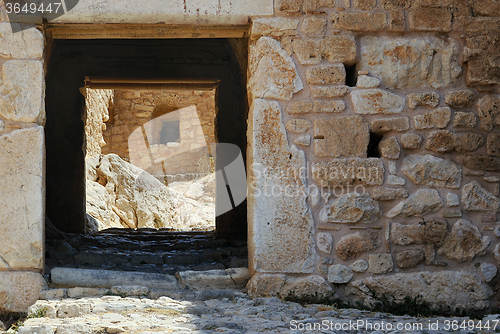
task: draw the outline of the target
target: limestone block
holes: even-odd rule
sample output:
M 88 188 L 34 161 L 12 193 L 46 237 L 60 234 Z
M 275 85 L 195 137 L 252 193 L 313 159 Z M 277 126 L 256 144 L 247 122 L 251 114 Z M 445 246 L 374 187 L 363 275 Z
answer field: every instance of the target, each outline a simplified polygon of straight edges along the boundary
M 304 119 L 292 119 L 288 121 L 286 125 L 286 129 L 290 132 L 294 133 L 298 133 L 300 134 L 305 132 L 309 130 L 312 126 L 312 122 L 308 120 Z
M 469 155 L 464 157 L 464 165 L 471 169 L 491 171 L 500 171 L 500 158 L 496 158 L 485 155 L 475 155 L 473 156 Z
M 395 10 L 407 9 L 411 7 L 412 5 L 412 1 L 410 0 L 381 0 L 381 4 L 382 8 L 389 10 L 392 10 L 397 9 Z
M 333 245 L 333 238 L 331 234 L 326 232 L 322 232 L 317 234 L 316 243 L 317 245 L 319 250 L 325 253 L 330 254 L 331 254 Z
M 402 11 L 397 10 L 393 10 L 388 12 L 388 30 L 392 31 L 403 32 L 406 30 L 405 13 Z
M 415 107 L 422 106 L 432 107 L 434 108 L 438 106 L 440 98 L 438 94 L 434 92 L 426 92 L 424 93 L 414 93 L 408 94 L 408 104 L 409 108 L 413 110 L 417 108 Z
M 302 39 L 293 39 L 292 44 L 293 51 L 297 57 L 298 60 L 301 65 L 316 65 L 321 63 L 323 53 L 325 46 L 324 40 L 320 39 L 309 39 L 306 38 Z
M 415 129 L 419 130 L 437 128 L 440 129 L 445 128 L 449 123 L 451 119 L 451 112 L 450 108 L 446 107 L 436 108 L 435 110 L 429 111 L 423 114 L 414 116 Z
M 469 90 L 460 90 L 458 91 L 454 91 L 445 93 L 445 103 L 453 108 L 457 109 L 461 109 L 472 106 L 476 99 L 477 99 L 477 95 L 473 91 Z
M 327 60 L 332 63 L 342 63 L 348 65 L 352 65 L 356 62 L 357 50 L 356 42 L 354 37 L 350 35 L 335 35 L 327 38 L 325 41 L 324 49 L 322 49 L 323 57 Z
M 304 2 L 301 0 L 276 0 L 275 3 L 275 7 L 276 11 L 291 12 L 300 12 L 302 8 L 302 4 Z
M 378 203 L 373 200 L 368 194 L 349 193 L 341 196 L 335 200 L 331 204 L 327 203 L 320 213 L 320 221 L 332 223 L 371 223 L 381 217 L 381 212 Z
M 456 308 L 468 310 L 483 310 L 489 306 L 489 298 L 492 294 L 491 289 L 484 285 L 472 275 L 463 271 L 441 271 L 437 272 L 426 272 L 400 273 L 392 275 L 378 276 L 374 276 L 351 282 L 349 285 L 353 288 L 352 292 L 360 298 L 361 302 L 365 305 L 374 305 L 377 301 L 372 294 L 379 297 L 384 295 L 395 302 L 402 303 L 405 297 L 416 298 L 418 297 L 432 308 L 437 309 L 445 305 L 450 306 L 452 310 Z
M 406 183 L 405 179 L 401 177 L 393 175 L 388 175 L 387 179 L 387 183 L 388 185 L 399 186 L 404 186 Z
M 330 298 L 334 295 L 334 291 L 328 283 L 323 277 L 316 275 L 308 275 L 310 276 L 295 279 L 291 282 L 287 282 L 286 286 L 280 291 L 282 296 L 288 296 L 290 292 L 295 296 L 301 298 L 311 298 L 312 294 L 316 298 L 320 299 L 325 298 Z
M 2 240 L 0 244 L 0 269 L 43 269 L 44 211 L 44 144 L 44 137 L 43 128 L 38 126 L 13 131 L 9 134 L 0 137 L 0 178 L 2 182 L 3 196 L 0 197 L 0 217 L 2 217 L 2 224 L 0 224 L 0 233 Z
M 328 268 L 328 282 L 336 284 L 343 284 L 347 283 L 352 279 L 354 275 L 352 270 L 348 267 L 344 265 L 340 264 L 336 264 L 338 265 L 333 265 Z
M 186 289 L 198 291 L 222 289 L 239 289 L 245 286 L 250 278 L 249 272 L 247 268 L 230 268 L 224 270 L 218 269 L 203 271 L 196 271 L 192 270 L 176 272 L 175 276 L 181 285 L 182 289 Z
M 271 18 L 257 18 L 253 20 L 251 32 L 251 38 L 256 39 L 262 36 L 266 36 L 267 35 L 279 37 L 286 36 L 292 36 L 297 34 L 296 28 L 297 29 L 299 25 L 299 20 L 287 18 L 279 17 L 275 17 Z
M 471 262 L 475 256 L 484 255 L 485 252 L 490 243 L 490 238 L 486 236 L 482 236 L 477 227 L 473 225 L 469 220 L 461 219 L 454 224 L 450 233 L 446 238 L 442 247 L 438 249 L 438 254 L 442 254 L 451 259 L 453 259 L 459 262 Z
M 383 133 L 387 132 L 394 131 L 400 132 L 409 130 L 409 117 L 395 117 L 393 118 L 389 118 L 373 120 L 371 123 L 371 131 L 377 133 Z
M 487 151 L 488 155 L 499 157 L 500 155 L 500 134 L 498 133 L 490 133 L 487 138 Z
M 364 89 L 351 92 L 351 100 L 353 104 L 354 112 L 358 114 L 390 114 L 401 113 L 405 105 L 405 99 L 398 95 L 379 89 Z
M 462 171 L 461 166 L 448 159 L 444 159 L 431 155 L 420 155 L 414 154 L 406 157 L 403 161 L 401 171 L 406 176 L 415 184 L 432 186 L 437 187 L 456 188 L 456 189 L 460 188 Z
M 322 101 L 304 100 L 302 101 L 294 102 L 289 104 L 287 108 L 287 112 L 291 114 L 321 113 L 337 113 L 341 112 L 345 110 L 345 103 L 342 101 Z
M 368 272 L 374 274 L 382 274 L 387 273 L 393 271 L 394 264 L 392 259 L 392 255 L 390 254 L 369 254 L 369 259 L 368 261 L 369 265 Z
M 249 226 L 249 260 L 251 270 L 261 272 L 302 273 L 311 273 L 314 269 L 318 260 L 313 233 L 313 220 L 306 201 L 307 197 L 305 168 L 306 164 L 305 153 L 294 146 L 289 147 L 285 128 L 282 122 L 281 113 L 278 103 L 258 99 L 253 101 L 249 115 L 248 139 L 249 151 L 247 156 L 249 165 L 248 178 L 249 189 L 248 204 Z M 272 188 L 281 189 L 282 195 L 272 195 Z
M 473 133 L 454 133 L 448 130 L 437 130 L 430 133 L 427 139 L 426 146 L 425 144 L 426 149 L 438 153 L 442 153 L 457 152 L 461 153 L 474 151 L 485 144 L 484 138 L 481 134 Z
M 500 127 L 500 95 L 487 95 L 479 100 L 477 104 L 477 112 L 480 122 L 480 127 L 485 130 L 490 131 L 495 127 Z
M 455 112 L 454 116 L 453 125 L 455 127 L 461 127 L 468 128 L 475 127 L 477 124 L 477 118 L 475 114 L 471 112 Z
M 342 97 L 346 95 L 348 91 L 348 87 L 346 86 L 341 85 L 339 86 L 314 86 L 310 87 L 312 97 L 315 98 L 337 98 Z
M 392 209 L 387 213 L 387 217 L 391 218 L 398 217 L 423 216 L 424 215 L 435 212 L 442 208 L 443 204 L 442 200 L 438 193 L 435 189 L 419 189 L 414 193 L 406 200 L 401 202 Z
M 488 263 L 483 263 L 480 265 L 480 269 L 482 274 L 486 281 L 487 282 L 491 282 L 495 277 L 497 275 L 498 269 L 494 264 Z
M 323 17 L 311 16 L 309 16 L 303 19 L 301 26 L 301 30 L 302 34 L 307 35 L 314 37 L 324 37 L 326 31 L 327 23 L 327 19 Z
M 44 41 L 43 35 L 39 30 L 34 27 L 29 29 L 21 30 L 20 24 L 16 23 L 0 22 L 0 58 L 34 59 L 39 59 L 43 57 Z M 16 33 L 12 33 L 12 27 L 20 31 Z
M 275 98 L 285 100 L 290 100 L 295 93 L 303 89 L 303 84 L 297 72 L 293 61 L 281 47 L 280 42 L 268 37 L 261 37 L 257 42 L 250 47 L 249 64 L 249 73 L 252 74 L 249 80 L 248 86 L 254 98 Z
M 368 263 L 364 260 L 357 260 L 349 266 L 350 269 L 355 272 L 360 273 L 365 272 L 368 268 L 369 267 Z
M 355 31 L 379 31 L 384 29 L 387 25 L 387 14 L 378 12 L 374 13 L 361 12 L 355 13 L 349 13 L 344 12 L 340 13 L 333 13 L 330 18 L 332 22 L 332 29 L 339 29 Z
M 430 219 L 432 220 L 424 220 L 417 224 L 407 224 L 393 223 L 391 229 L 391 239 L 394 244 L 402 246 L 406 246 L 412 244 L 420 245 L 425 244 L 431 244 L 439 246 L 443 243 L 447 234 L 447 222 Z
M 298 137 L 294 140 L 294 142 L 296 145 L 305 146 L 310 146 L 311 140 L 311 136 L 309 135 L 302 135 Z
M 342 64 L 334 64 L 332 65 L 323 65 L 313 66 L 309 67 L 306 73 L 306 79 L 307 83 L 316 85 L 333 84 L 345 84 L 346 75 L 345 68 Z
M 314 147 L 316 155 L 322 157 L 366 157 L 369 140 L 369 128 L 365 121 L 359 116 L 347 116 L 340 117 L 316 119 L 314 122 Z
M 378 37 L 367 36 L 361 38 L 361 70 L 368 70 L 370 74 L 382 80 L 385 87 L 389 89 L 398 89 L 424 87 L 444 88 L 455 84 L 461 72 L 461 68 L 457 62 L 459 51 L 458 44 L 433 37 L 408 38 Z
M 500 12 L 500 3 L 497 2 L 499 1 L 493 0 L 484 0 L 480 1 L 475 1 L 471 3 L 473 9 L 475 14 L 485 16 L 498 16 Z
M 380 84 L 381 83 L 379 79 L 365 75 L 361 75 L 357 77 L 356 87 L 359 88 L 375 88 L 379 86 Z
M 251 298 L 262 297 L 276 296 L 281 290 L 284 286 L 286 282 L 286 276 L 282 274 L 267 274 L 255 273 L 247 284 L 246 291 Z
M 373 250 L 374 250 L 380 247 L 380 239 L 374 233 L 362 232 L 357 232 L 342 237 L 336 245 L 335 248 L 337 256 L 343 260 L 346 261 L 356 258 L 359 254 Z
M 397 138 L 394 136 L 390 136 L 392 137 L 385 138 L 380 142 L 378 148 L 380 152 L 382 158 L 392 159 L 395 160 L 399 159 L 399 158 L 401 151 Z
M 421 135 L 408 133 L 409 134 L 403 134 L 401 137 L 401 143 L 403 147 L 403 148 L 410 149 L 419 149 L 422 142 L 422 140 Z
M 355 0 L 353 1 L 354 7 L 355 7 L 362 10 L 371 10 L 375 8 L 377 3 L 377 1 L 375 0 Z
M 44 75 L 42 63 L 40 61 L 18 60 L 9 60 L 3 64 L 2 70 L 3 76 L 3 83 L 0 79 L 0 115 L 9 120 L 21 122 L 27 122 L 32 123 L 37 122 L 39 116 L 42 110 L 42 105 L 44 97 Z
M 408 250 L 396 253 L 395 256 L 395 262 L 398 268 L 409 268 L 417 266 L 418 264 L 424 260 L 424 253 L 422 250 L 416 249 L 411 249 L 413 250 Z
M 366 159 L 358 158 L 352 158 L 350 159 L 333 159 L 329 162 L 317 163 L 313 165 L 312 174 L 315 181 L 323 187 L 329 187 L 353 185 L 365 185 L 369 186 L 378 185 L 382 185 L 384 180 L 384 168 L 381 160 L 376 158 L 370 158 Z
M 476 181 L 472 181 L 472 182 L 465 185 L 462 189 L 462 203 L 465 209 L 469 211 L 482 211 L 497 212 L 500 207 L 500 199 L 496 197 L 485 189 Z
M 418 7 L 412 9 L 409 13 L 409 25 L 411 30 L 422 31 L 431 31 L 450 32 L 452 25 L 452 13 L 449 12 L 447 8 L 438 8 Z
M 381 201 L 390 201 L 403 198 L 407 198 L 408 196 L 408 192 L 406 189 L 400 188 L 381 187 L 377 187 L 372 190 L 372 196 L 374 200 Z
M 447 200 L 447 205 L 451 207 L 457 206 L 461 203 L 459 203 L 459 199 L 458 195 L 457 195 L 453 193 L 448 193 L 447 195 L 446 202 Z
M 0 312 L 27 312 L 28 308 L 36 302 L 40 295 L 40 293 L 46 284 L 42 276 L 38 273 L 28 272 L 2 271 L 0 274 Z

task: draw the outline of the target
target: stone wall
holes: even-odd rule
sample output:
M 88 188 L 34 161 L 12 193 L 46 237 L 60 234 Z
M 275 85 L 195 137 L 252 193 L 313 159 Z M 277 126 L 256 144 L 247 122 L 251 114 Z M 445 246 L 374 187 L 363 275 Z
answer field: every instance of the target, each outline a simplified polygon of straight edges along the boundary
M 215 91 L 146 91 L 142 90 L 132 91 L 115 90 L 111 114 L 103 133 L 105 145 L 102 149 L 103 154 L 114 153 L 128 160 L 133 164 L 145 170 L 172 175 L 190 173 L 200 173 L 211 171 L 212 162 L 209 157 L 209 145 L 216 143 L 215 119 L 216 115 L 215 100 Z M 164 122 L 178 122 L 179 138 L 167 143 L 169 139 L 161 138 Z
M 250 293 L 256 295 L 297 293 L 307 295 L 319 290 L 323 294 L 333 293 L 347 300 L 373 304 L 376 296 L 385 295 L 396 301 L 420 295 L 433 307 L 444 306 L 466 309 L 488 308 L 492 291 L 498 287 L 497 267 L 500 263 L 500 225 L 498 221 L 500 176 L 500 134 L 497 116 L 500 112 L 499 5 L 494 1 L 302 0 L 276 0 L 274 17 L 254 18 L 250 38 L 248 92 L 250 98 L 248 163 L 249 173 L 249 235 L 250 268 L 254 275 L 248 287 Z
M 86 139 L 86 157 L 95 157 L 101 155 L 101 149 L 106 143 L 103 136 L 103 131 L 107 130 L 105 122 L 109 121 L 109 110 L 113 105 L 114 91 L 109 89 L 90 89 L 85 89 L 86 115 L 85 131 Z

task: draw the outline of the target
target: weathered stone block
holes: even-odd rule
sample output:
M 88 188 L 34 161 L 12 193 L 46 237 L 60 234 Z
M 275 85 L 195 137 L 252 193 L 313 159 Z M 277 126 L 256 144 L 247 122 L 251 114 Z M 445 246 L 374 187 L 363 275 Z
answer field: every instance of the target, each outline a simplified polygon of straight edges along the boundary
M 294 143 L 297 145 L 306 146 L 310 146 L 311 142 L 311 136 L 309 135 L 304 135 L 297 137 L 294 141 Z
M 372 75 L 382 80 L 385 87 L 389 89 L 398 89 L 424 87 L 444 88 L 455 84 L 461 72 L 461 68 L 457 62 L 459 51 L 458 44 L 433 37 L 409 38 L 379 37 L 361 37 L 361 69 L 370 71 Z M 442 70 L 437 71 L 433 70 L 438 68 Z
M 422 250 L 416 249 L 411 249 L 413 250 L 408 250 L 401 252 L 396 253 L 395 256 L 395 262 L 398 268 L 409 268 L 417 266 L 418 264 L 424 260 L 424 253 Z
M 496 276 L 498 271 L 497 267 L 493 264 L 489 263 L 482 263 L 480 266 L 481 273 L 487 282 L 491 282 L 495 277 Z
M 246 289 L 247 294 L 252 298 L 263 297 L 277 296 L 286 283 L 286 275 L 280 274 L 269 274 L 255 273 L 247 284 Z
M 333 265 L 328 268 L 328 280 L 330 283 L 339 284 L 343 284 L 347 283 L 352 279 L 354 275 L 352 270 L 348 267 L 344 265 L 340 264 L 336 264 L 338 265 Z
M 314 86 L 310 87 L 311 94 L 313 98 L 337 98 L 342 97 L 346 95 L 348 91 L 348 87 L 346 86 Z
M 275 98 L 285 100 L 290 100 L 295 93 L 303 89 L 303 84 L 297 72 L 293 61 L 281 47 L 280 42 L 268 37 L 261 37 L 255 44 L 250 47 L 249 64 L 249 70 L 252 74 L 249 80 L 248 86 L 254 98 Z
M 461 109 L 472 106 L 478 96 L 472 91 L 468 90 L 461 90 L 459 91 L 455 91 L 449 92 L 445 94 L 445 103 L 450 106 L 456 109 Z
M 275 7 L 276 11 L 289 12 L 300 12 L 302 8 L 302 6 L 303 0 L 276 0 L 275 3 Z
M 477 118 L 475 114 L 471 112 L 455 112 L 453 121 L 453 125 L 454 127 L 458 127 L 471 128 L 476 126 L 477 124 Z
M 332 29 L 339 29 L 355 31 L 379 31 L 384 29 L 387 25 L 387 15 L 384 13 L 368 13 L 364 12 L 354 13 L 336 13 L 332 14 L 330 18 L 332 22 Z
M 321 65 L 309 67 L 306 73 L 306 79 L 307 83 L 316 85 L 333 84 L 345 84 L 346 76 L 345 67 L 341 64 L 335 64 L 331 65 Z
M 403 148 L 410 149 L 419 149 L 422 142 L 422 139 L 420 135 L 416 134 L 403 134 L 401 137 L 401 143 L 403 147 Z
M 342 101 L 321 101 L 305 100 L 303 101 L 295 102 L 290 104 L 287 108 L 287 112 L 291 114 L 321 113 L 336 113 L 341 112 L 345 110 L 345 103 Z
M 301 25 L 301 32 L 306 35 L 308 35 L 314 37 L 324 37 L 326 30 L 327 23 L 327 19 L 323 17 L 311 16 L 305 17 Z
M 447 205 L 451 207 L 457 206 L 461 203 L 459 203 L 459 199 L 458 195 L 457 195 L 453 193 L 448 193 L 446 198 L 447 204 Z
M 407 198 L 408 196 L 408 191 L 405 189 L 399 188 L 381 187 L 377 187 L 372 190 L 372 195 L 373 199 L 380 201 L 391 201 L 397 199 L 403 198 Z
M 414 116 L 415 128 L 419 130 L 436 128 L 441 129 L 446 127 L 449 123 L 451 119 L 451 112 L 450 108 L 446 107 L 436 108 L 435 110 L 429 111 L 423 114 Z
M 319 250 L 327 254 L 331 254 L 333 246 L 333 238 L 331 234 L 325 232 L 318 233 L 318 234 L 316 238 L 316 243 Z
M 368 268 L 369 267 L 368 263 L 364 260 L 357 260 L 349 266 L 350 269 L 355 272 L 360 273 L 365 272 Z
M 319 299 L 328 298 L 332 298 L 334 294 L 333 290 L 326 280 L 322 277 L 317 275 L 308 275 L 310 276 L 292 279 L 288 278 L 285 286 L 280 292 L 280 296 L 287 296 L 291 294 L 299 298 L 311 298 L 311 292 L 314 291 L 314 297 Z M 268 297 L 264 295 L 263 297 Z
M 486 236 L 482 236 L 477 227 L 473 225 L 469 220 L 461 219 L 454 224 L 451 232 L 446 238 L 442 247 L 438 250 L 438 254 L 442 254 L 451 259 L 457 260 L 459 262 L 468 262 L 472 261 L 474 257 L 484 254 L 490 243 L 490 238 Z
M 393 10 L 388 12 L 388 30 L 392 31 L 403 32 L 406 30 L 405 13 L 401 11 L 397 10 Z
M 2 238 L 0 245 L 0 269 L 43 269 L 44 212 L 44 136 L 42 126 L 33 127 L 17 130 L 0 137 L 0 176 L 3 192 L 9 195 L 0 197 L 0 215 L 2 219 L 0 226 L 0 234 Z
M 273 18 L 257 18 L 253 20 L 252 28 L 251 33 L 251 38 L 254 39 L 267 35 L 280 37 L 281 36 L 292 36 L 297 34 L 296 30 L 299 25 L 299 20 L 287 18 L 279 17 L 275 17 Z
M 387 132 L 394 131 L 400 132 L 409 130 L 409 117 L 395 117 L 393 118 L 379 119 L 371 121 L 371 131 L 377 133 L 383 133 Z
M 500 133 L 492 133 L 488 135 L 487 140 L 487 153 L 492 156 L 500 157 Z
M 498 1 L 494 0 L 484 0 L 480 1 L 474 1 L 471 3 L 472 7 L 473 10 L 476 15 L 489 16 L 498 16 L 500 12 L 500 4 Z
M 409 25 L 411 30 L 424 31 L 436 31 L 447 32 L 451 31 L 452 23 L 452 13 L 448 12 L 447 8 L 426 8 L 418 7 L 412 9 L 409 13 Z
M 394 264 L 392 259 L 392 255 L 390 254 L 371 254 L 370 253 L 368 262 L 369 264 L 368 272 L 374 274 L 382 274 L 387 273 L 393 271 Z
M 357 50 L 356 42 L 353 36 L 347 35 L 335 35 L 326 39 L 323 51 L 323 55 L 325 59 L 332 63 L 343 63 L 348 65 L 352 65 L 356 62 Z
M 384 158 L 396 160 L 399 159 L 399 158 L 401 151 L 397 138 L 393 136 L 390 137 L 386 138 L 385 138 L 380 142 L 378 148 L 380 152 L 381 157 Z
M 380 86 L 380 80 L 376 78 L 367 76 L 368 75 L 359 75 L 357 79 L 356 86 L 358 88 L 366 88 L 364 89 L 371 88 L 375 88 L 379 86 Z
M 44 96 L 44 75 L 42 63 L 38 61 L 11 60 L 3 63 L 3 83 L 0 79 L 0 115 L 9 120 L 23 122 L 36 123 L 42 111 L 42 104 Z
M 46 284 L 44 279 L 39 273 L 27 272 L 4 271 L 0 273 L 0 312 L 27 312 L 29 307 L 37 301 L 43 288 Z
M 467 184 L 462 188 L 462 203 L 465 209 L 469 211 L 482 211 L 497 212 L 500 207 L 500 199 L 496 197 L 481 186 L 476 180 L 472 182 Z
M 469 168 L 477 170 L 496 171 L 500 171 L 500 158 L 496 158 L 485 155 L 475 155 L 473 156 L 469 155 L 464 157 L 464 165 Z
M 322 157 L 366 157 L 369 140 L 369 131 L 368 126 L 364 120 L 359 116 L 347 116 L 345 117 L 340 117 L 317 119 L 314 122 L 314 133 L 315 155 Z
M 500 95 L 487 95 L 479 100 L 477 104 L 477 110 L 478 116 L 480 120 L 480 127 L 485 130 L 490 131 L 495 127 L 500 127 Z
M 406 183 L 404 178 L 393 175 L 388 175 L 387 180 L 387 185 L 400 186 L 404 186 Z
M 378 203 L 371 198 L 369 194 L 348 193 L 341 196 L 332 203 L 327 203 L 321 211 L 320 214 L 320 219 L 322 222 L 337 223 L 371 223 L 381 217 L 381 212 Z
M 44 43 L 43 35 L 39 30 L 34 27 L 30 29 L 26 29 L 15 33 L 11 32 L 13 27 L 20 30 L 20 24 L 16 23 L 2 22 L 0 25 L 0 58 L 34 59 L 41 59 L 43 55 Z
M 342 237 L 336 245 L 335 247 L 337 256 L 343 260 L 347 261 L 357 257 L 360 254 L 369 251 L 377 249 L 380 245 L 380 239 L 373 233 L 361 232 L 357 232 Z
M 366 186 L 382 185 L 384 180 L 384 168 L 381 160 L 376 158 L 360 159 L 362 158 L 353 158 L 349 159 L 333 159 L 332 161 L 325 163 L 317 163 L 313 165 L 312 175 L 315 181 L 322 187 L 331 187 L 353 185 L 368 185 Z
M 401 113 L 405 105 L 405 99 L 398 95 L 379 89 L 364 89 L 351 92 L 351 100 L 353 104 L 354 112 L 358 114 L 388 114 Z
M 387 213 L 387 217 L 391 218 L 398 217 L 423 216 L 424 215 L 435 212 L 442 208 L 443 202 L 438 192 L 434 189 L 419 189 L 414 193 L 406 200 L 401 202 L 392 209 Z
M 408 104 L 409 108 L 413 110 L 417 108 L 419 106 L 436 107 L 439 103 L 440 98 L 438 94 L 433 92 L 426 92 L 424 93 L 414 93 L 408 94 Z
M 381 4 L 382 8 L 389 10 L 398 10 L 407 9 L 411 7 L 413 2 L 412 0 L 381 0 Z
M 430 133 L 427 139 L 426 146 L 425 146 L 428 150 L 439 153 L 446 153 L 455 151 L 458 152 L 471 152 L 476 150 L 485 144 L 484 138 L 481 134 L 473 133 L 456 133 L 446 130 L 438 130 Z
M 305 157 L 304 152 L 288 145 L 286 131 L 281 118 L 281 111 L 277 102 L 271 102 L 258 99 L 253 101 L 249 114 L 248 139 L 249 152 L 247 156 L 249 165 L 248 178 L 249 186 L 260 191 L 260 195 L 255 191 L 250 191 L 248 198 L 249 232 L 249 263 L 251 270 L 261 272 L 304 273 L 311 273 L 317 265 L 318 257 L 316 253 L 313 232 L 313 219 L 306 202 L 307 196 L 306 192 Z M 266 196 L 274 186 L 283 191 L 283 196 Z M 285 191 L 294 195 L 285 197 Z M 289 174 L 288 178 L 283 176 L 284 171 Z M 274 237 L 280 235 L 279 240 Z M 276 250 L 269 253 L 269 249 Z
M 433 187 L 460 188 L 462 170 L 460 166 L 452 161 L 429 155 L 418 155 L 410 155 L 404 159 L 401 171 L 405 175 L 415 184 L 433 186 Z
M 375 0 L 354 0 L 353 3 L 356 8 L 363 10 L 371 10 L 375 8 L 376 7 L 377 1 Z
M 447 234 L 447 223 L 443 221 L 431 220 L 426 220 L 416 224 L 407 224 L 393 223 L 391 229 L 391 239 L 394 244 L 402 246 L 405 246 L 413 244 L 419 245 L 426 244 L 430 244 L 439 246 L 442 245 Z
M 321 63 L 322 57 L 323 52 L 325 48 L 324 40 L 320 39 L 309 39 L 305 38 L 303 39 L 294 39 L 292 42 L 292 47 L 295 54 L 300 64 L 305 65 L 316 65 Z
M 309 130 L 312 126 L 312 122 L 308 120 L 304 119 L 292 119 L 288 121 L 286 125 L 286 129 L 290 132 L 294 133 L 298 133 L 300 134 L 305 132 Z

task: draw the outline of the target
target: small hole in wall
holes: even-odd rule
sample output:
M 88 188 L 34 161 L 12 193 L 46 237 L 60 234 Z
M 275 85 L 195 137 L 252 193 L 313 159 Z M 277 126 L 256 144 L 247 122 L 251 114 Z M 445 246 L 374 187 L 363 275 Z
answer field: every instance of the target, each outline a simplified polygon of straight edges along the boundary
M 346 85 L 350 87 L 355 87 L 357 82 L 357 78 L 358 76 L 356 68 L 356 64 L 350 66 L 346 65 L 343 66 L 345 66 L 346 78 Z
M 382 135 L 376 133 L 370 132 L 370 138 L 367 151 L 367 157 L 370 158 L 380 158 L 380 153 L 378 149 L 378 146 L 381 141 L 383 137 Z

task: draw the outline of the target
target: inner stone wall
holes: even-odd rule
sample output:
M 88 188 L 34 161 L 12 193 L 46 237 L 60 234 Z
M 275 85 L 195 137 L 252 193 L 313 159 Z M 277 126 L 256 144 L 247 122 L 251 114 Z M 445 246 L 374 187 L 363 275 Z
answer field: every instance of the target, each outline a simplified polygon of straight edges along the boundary
M 383 295 L 397 301 L 420 295 L 433 307 L 443 306 L 465 309 L 485 309 L 498 285 L 497 267 L 500 262 L 500 225 L 498 221 L 500 174 L 500 135 L 497 118 L 500 112 L 499 4 L 491 1 L 460 1 L 324 0 L 318 1 L 276 0 L 274 17 L 254 18 L 250 38 L 248 93 L 250 98 L 248 166 L 249 172 L 249 234 L 250 268 L 254 275 L 248 286 L 250 295 L 312 295 L 316 291 L 322 296 L 333 293 L 346 300 L 372 304 Z

